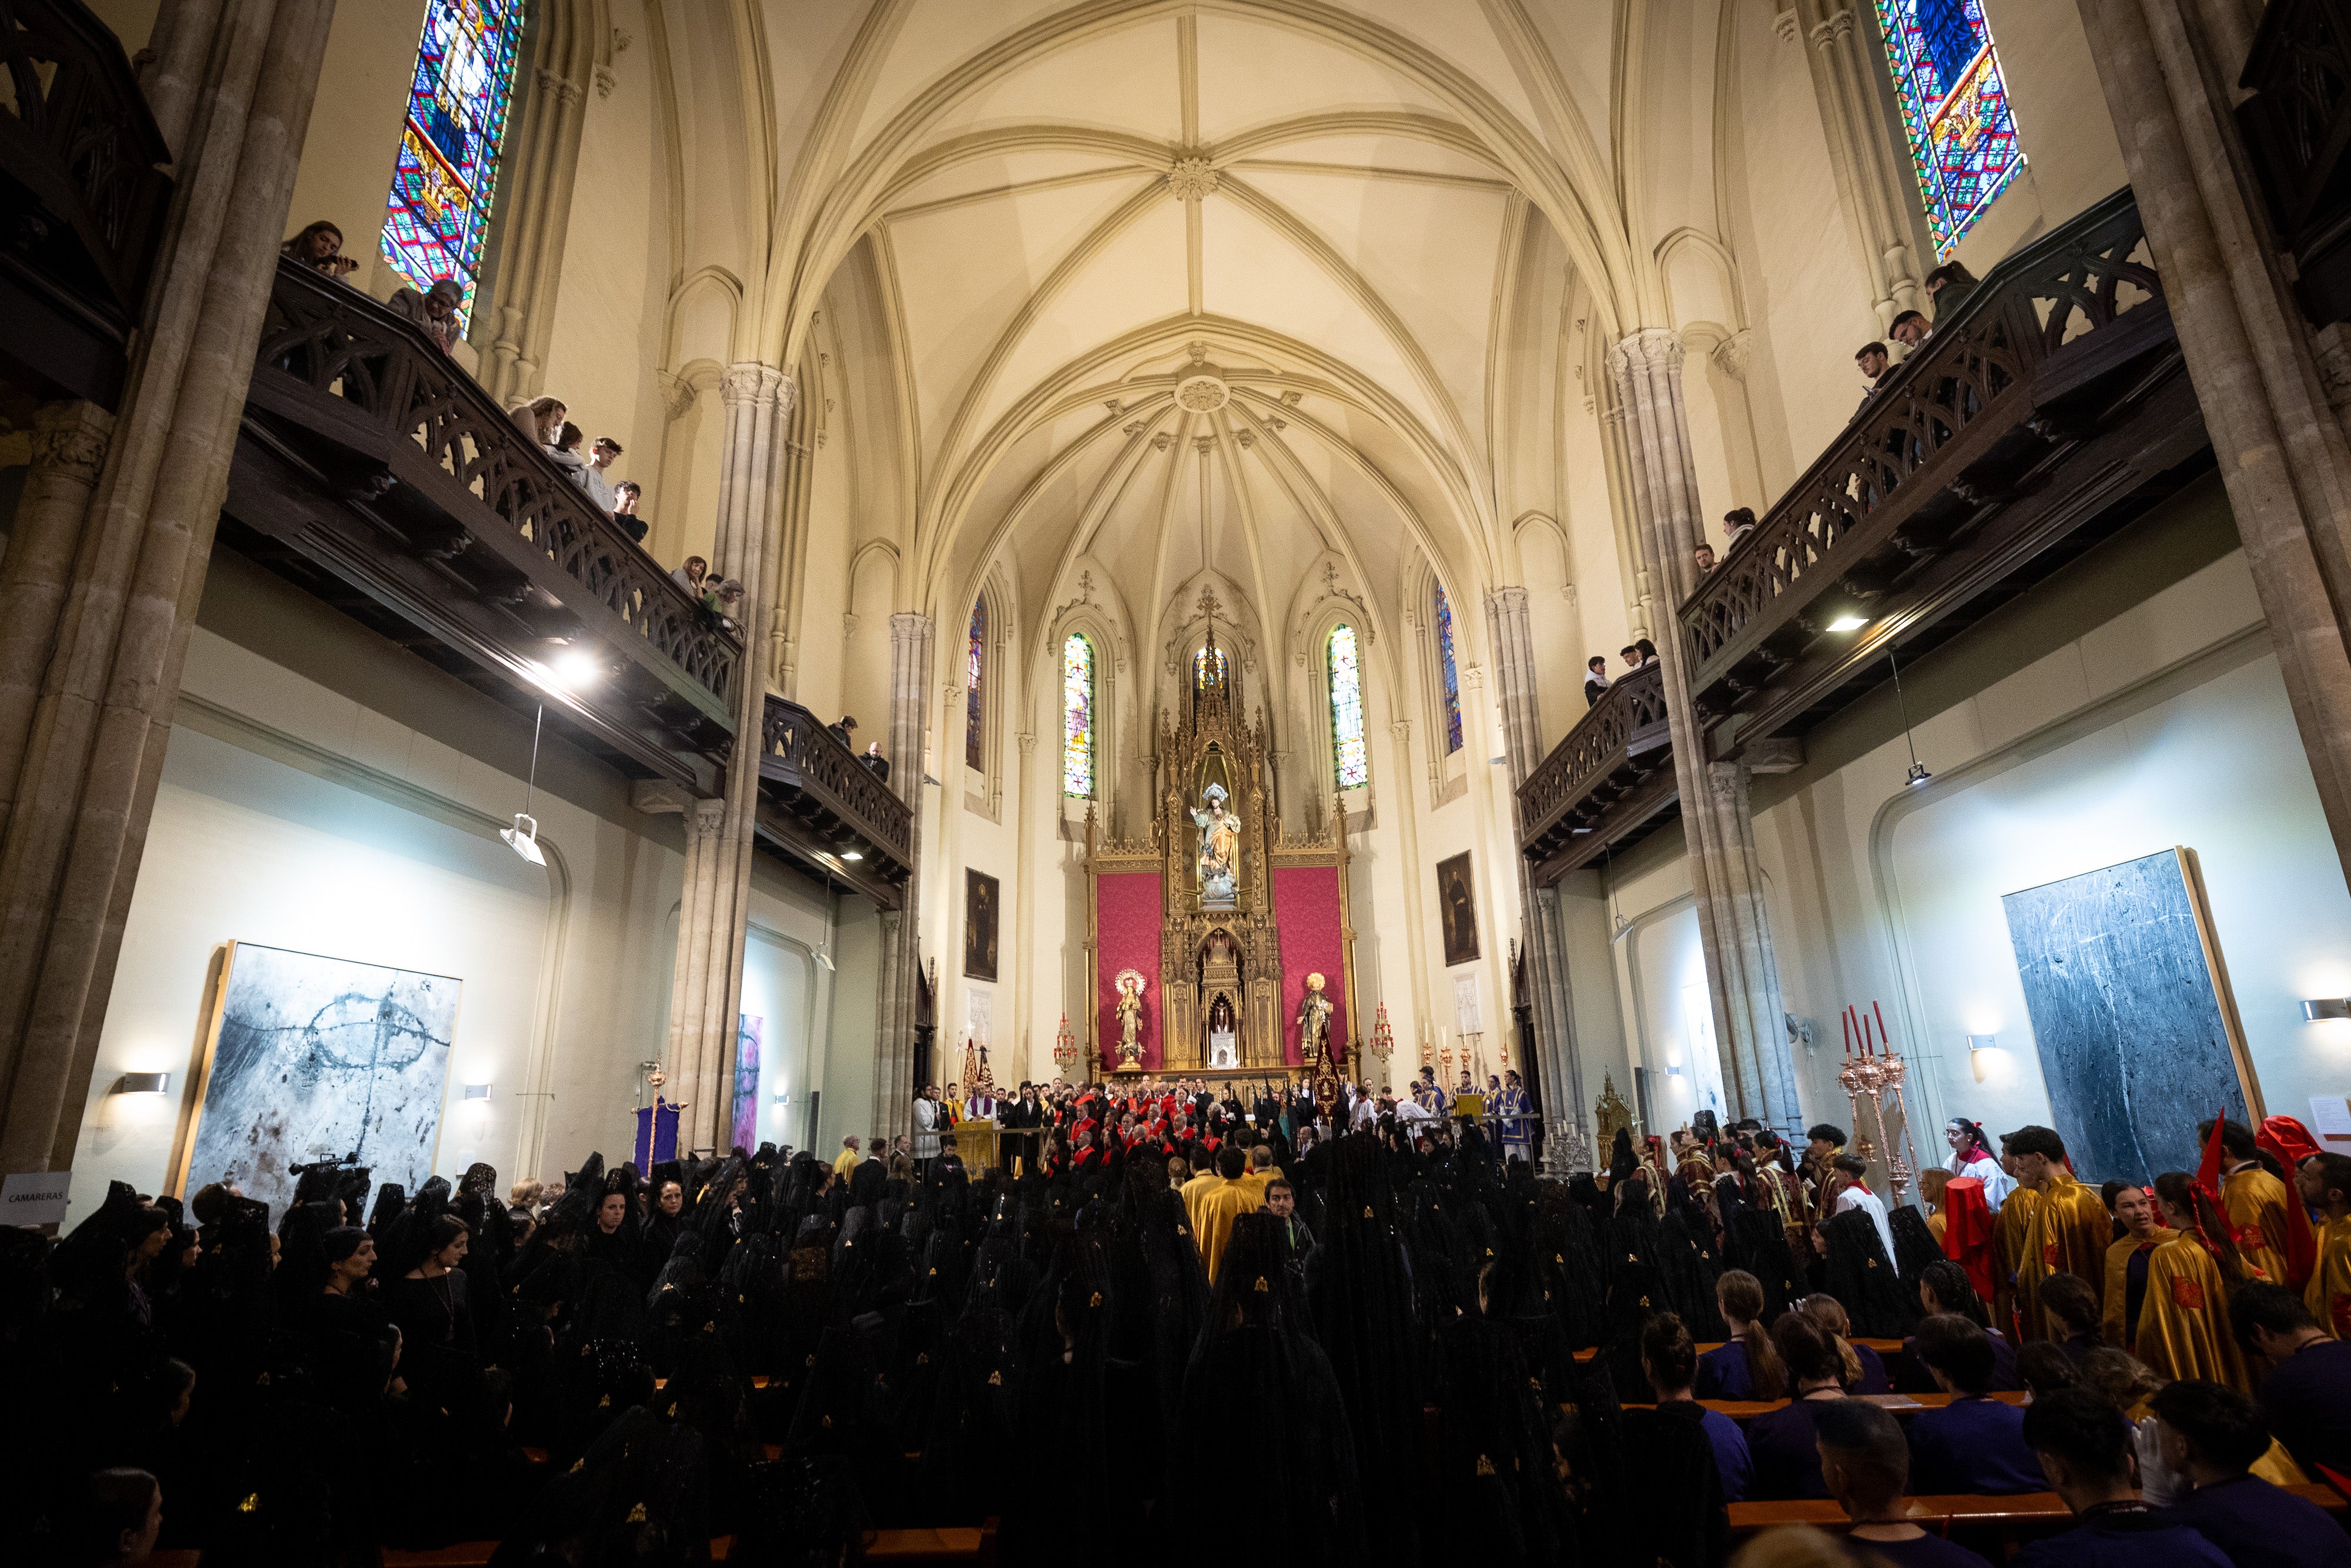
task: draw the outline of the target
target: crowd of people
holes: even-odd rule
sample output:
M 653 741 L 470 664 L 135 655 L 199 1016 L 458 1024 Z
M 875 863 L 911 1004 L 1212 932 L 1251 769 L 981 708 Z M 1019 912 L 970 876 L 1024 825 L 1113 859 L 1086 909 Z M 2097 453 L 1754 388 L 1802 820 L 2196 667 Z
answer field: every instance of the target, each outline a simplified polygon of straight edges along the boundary
M 121 1186 L 59 1242 L 26 1228 L 0 1233 L 0 1340 L 10 1402 L 5 1500 L 39 1560 L 129 1562 L 156 1543 L 202 1546 L 207 1562 L 372 1562 L 378 1550 L 496 1538 L 502 1561 L 687 1563 L 729 1534 L 736 1562 L 836 1563 L 864 1529 L 1000 1521 L 1005 1563 L 1190 1555 L 1206 1530 L 1280 1563 L 1716 1563 L 1726 1556 L 1730 1501 L 1831 1497 L 1855 1524 L 1845 1551 L 1910 1565 L 1981 1562 L 1905 1521 L 1906 1495 L 2054 1490 L 2081 1519 L 2026 1555 L 2043 1564 L 2351 1563 L 2342 1528 L 2278 1485 L 2351 1469 L 2351 1161 L 2303 1148 L 2279 1123 L 2211 1129 L 2212 1169 L 2156 1177 L 2157 1228 L 2136 1184 L 2102 1195 L 2074 1177 L 2055 1133 L 2026 1126 L 1999 1141 L 1959 1121 L 1930 1213 L 1886 1202 L 1833 1125 L 1794 1145 L 1755 1124 L 1614 1140 L 1607 1169 L 1558 1182 L 1499 1154 L 1479 1122 L 1425 1115 L 1427 1078 L 1409 1096 L 1313 1098 L 1294 1084 L 1041 1085 L 935 1096 L 925 1143 L 819 1158 L 777 1150 L 611 1170 L 592 1153 L 558 1186 L 499 1188 L 486 1166 L 410 1194 L 340 1166 L 306 1170 L 284 1214 L 213 1184 L 182 1205 Z M 1031 1145 L 984 1170 L 958 1157 L 956 1127 L 977 1115 Z M 1867 1396 L 1947 1396 L 1898 1420 Z M 1773 1401 L 1744 1425 L 1702 1400 Z

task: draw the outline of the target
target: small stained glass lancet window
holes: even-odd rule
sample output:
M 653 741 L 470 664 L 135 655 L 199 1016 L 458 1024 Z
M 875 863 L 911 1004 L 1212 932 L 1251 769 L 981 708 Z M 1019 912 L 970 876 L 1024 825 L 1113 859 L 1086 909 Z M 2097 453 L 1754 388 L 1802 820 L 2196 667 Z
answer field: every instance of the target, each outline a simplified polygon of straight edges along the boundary
M 1336 787 L 1342 790 L 1365 787 L 1369 779 L 1356 636 L 1352 627 L 1343 623 L 1332 630 L 1327 643 L 1327 669 L 1332 723 L 1334 778 Z
M 524 29 L 524 0 L 428 0 L 381 241 L 382 257 L 420 294 L 443 278 L 461 285 L 460 330 L 470 322 L 493 202 L 500 147 L 509 117 L 517 56 Z
M 1074 632 L 1065 639 L 1063 651 L 1064 747 L 1063 750 L 1064 792 L 1067 796 L 1090 799 L 1094 795 L 1093 715 L 1094 706 L 1094 654 L 1089 639 Z
M 985 653 L 987 632 L 987 612 L 984 599 L 975 603 L 968 629 L 967 655 L 966 762 L 969 768 L 985 772 L 984 692 Z
M 1447 755 L 1459 750 L 1464 743 L 1455 649 L 1453 620 L 1448 601 L 1441 586 L 1434 588 L 1434 614 L 1439 655 L 1446 737 L 1446 751 Z
M 1947 256 L 2026 162 L 1981 0 L 1876 0 L 1878 20 L 1932 238 L 1939 257 Z
M 1214 648 L 1213 666 L 1211 663 L 1211 649 L 1205 645 L 1196 653 L 1195 668 L 1195 693 L 1206 693 L 1213 684 L 1222 683 L 1228 668 L 1226 652 L 1221 647 Z

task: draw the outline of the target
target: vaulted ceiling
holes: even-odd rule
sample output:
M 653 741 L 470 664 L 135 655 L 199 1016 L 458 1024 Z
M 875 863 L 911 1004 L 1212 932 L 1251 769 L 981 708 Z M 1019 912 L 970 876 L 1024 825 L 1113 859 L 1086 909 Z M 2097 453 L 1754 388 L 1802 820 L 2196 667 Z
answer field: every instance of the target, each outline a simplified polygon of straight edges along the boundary
M 1580 213 L 1556 225 L 1535 199 L 1512 139 L 1546 121 L 1526 86 L 1525 57 L 1476 5 L 1378 0 L 1338 13 L 1316 5 L 1030 6 L 914 0 L 871 73 L 841 159 L 844 188 L 866 182 L 856 239 L 896 357 L 897 455 L 916 506 L 911 564 L 944 605 L 970 593 L 991 565 L 1008 571 L 1033 612 L 1081 556 L 1107 566 L 1137 630 L 1149 638 L 1173 591 L 1207 566 L 1278 619 L 1309 563 L 1334 551 L 1391 616 L 1417 547 L 1462 589 L 1494 578 L 1497 452 L 1518 274 L 1538 254 L 1557 272 L 1593 245 Z M 1593 84 L 1562 77 L 1542 52 L 1553 133 Z M 1604 45 L 1610 5 L 1564 5 L 1596 14 Z

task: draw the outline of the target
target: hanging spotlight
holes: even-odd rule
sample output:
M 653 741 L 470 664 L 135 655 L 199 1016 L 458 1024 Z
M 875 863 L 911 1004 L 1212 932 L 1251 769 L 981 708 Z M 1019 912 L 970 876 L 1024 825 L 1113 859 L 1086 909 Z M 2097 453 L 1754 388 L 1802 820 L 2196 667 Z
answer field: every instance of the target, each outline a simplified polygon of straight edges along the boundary
M 527 779 L 526 810 L 516 814 L 514 827 L 500 831 L 498 835 L 518 856 L 530 864 L 544 867 L 546 860 L 536 841 L 537 820 L 528 812 L 534 797 L 536 764 L 543 726 L 544 702 L 538 705 L 529 771 Z
M 1832 632 L 1848 632 L 1856 631 L 1869 623 L 1867 618 L 1848 613 L 1828 623 L 1826 630 Z
M 1910 761 L 1906 776 L 1906 787 L 1914 787 L 1929 781 L 1932 776 L 1917 756 L 1914 738 L 1907 716 L 1907 709 L 1899 682 L 1898 664 L 1889 643 L 1888 656 L 1897 703 L 1897 709 L 1905 732 L 1906 745 L 1909 749 Z

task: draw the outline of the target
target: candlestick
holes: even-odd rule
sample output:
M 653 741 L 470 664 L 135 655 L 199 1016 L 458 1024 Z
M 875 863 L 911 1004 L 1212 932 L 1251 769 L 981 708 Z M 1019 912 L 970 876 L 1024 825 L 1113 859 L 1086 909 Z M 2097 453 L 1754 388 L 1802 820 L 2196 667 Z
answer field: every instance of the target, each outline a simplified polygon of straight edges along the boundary
M 1844 1051 L 1845 1057 L 1849 1060 L 1853 1053 L 1853 1039 L 1852 1019 L 1849 1009 L 1840 1014 L 1844 1035 Z
M 1873 998 L 1873 1009 L 1876 1017 L 1878 1035 L 1882 1049 L 1891 1042 L 1884 1021 L 1881 1004 Z

